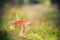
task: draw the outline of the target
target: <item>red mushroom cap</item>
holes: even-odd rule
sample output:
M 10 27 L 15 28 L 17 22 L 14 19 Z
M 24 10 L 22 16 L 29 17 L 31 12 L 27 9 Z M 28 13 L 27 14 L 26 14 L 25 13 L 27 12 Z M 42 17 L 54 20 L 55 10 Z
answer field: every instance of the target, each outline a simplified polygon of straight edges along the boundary
M 30 22 L 24 20 L 21 20 L 14 22 L 14 24 L 29 24 Z

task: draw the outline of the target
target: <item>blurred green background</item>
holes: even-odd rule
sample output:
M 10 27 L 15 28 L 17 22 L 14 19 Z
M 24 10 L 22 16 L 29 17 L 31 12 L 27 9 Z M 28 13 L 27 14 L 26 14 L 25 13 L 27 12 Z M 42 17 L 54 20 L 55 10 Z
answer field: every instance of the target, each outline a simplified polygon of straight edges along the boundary
M 59 40 L 60 34 L 60 32 L 59 32 L 57 27 L 56 26 L 58 14 L 57 10 L 56 12 L 57 9 L 55 10 L 52 5 L 50 0 L 9 0 L 11 1 L 7 0 L 5 1 L 4 12 L 4 13 L 2 17 L 2 20 L 1 25 L 2 23 L 0 30 L 0 40 Z M 26 32 L 25 29 L 21 35 L 18 34 L 20 33 L 19 28 L 20 25 L 16 25 L 12 23 L 18 20 L 25 20 L 30 22 L 30 23 L 26 28 L 27 31 L 28 29 L 28 32 Z M 22 37 L 20 36 L 23 35 Z M 23 24 L 23 26 L 24 26 L 24 25 Z M 30 28 L 31 28 L 31 29 L 30 30 Z

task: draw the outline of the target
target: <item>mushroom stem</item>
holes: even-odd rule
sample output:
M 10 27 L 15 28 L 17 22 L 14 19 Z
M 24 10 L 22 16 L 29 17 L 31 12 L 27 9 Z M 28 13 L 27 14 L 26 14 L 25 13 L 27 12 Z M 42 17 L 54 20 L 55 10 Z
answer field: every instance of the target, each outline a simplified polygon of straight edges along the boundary
M 20 36 L 24 36 L 22 35 L 23 31 L 24 28 L 22 27 L 20 31 Z
M 21 29 L 20 32 L 20 36 L 23 36 L 23 30 L 28 31 L 25 29 L 27 25 L 26 23 Z
M 27 24 L 25 24 L 24 29 L 26 33 L 28 31 L 26 27 L 27 27 Z

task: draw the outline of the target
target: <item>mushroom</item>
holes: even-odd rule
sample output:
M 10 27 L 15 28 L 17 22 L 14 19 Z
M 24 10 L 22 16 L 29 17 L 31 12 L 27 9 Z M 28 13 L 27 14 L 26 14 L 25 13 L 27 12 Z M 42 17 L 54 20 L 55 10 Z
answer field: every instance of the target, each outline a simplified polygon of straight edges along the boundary
M 25 26 L 20 26 L 18 27 L 22 29 L 18 29 L 20 30 L 20 36 L 22 36 L 22 32 L 24 29 L 24 27 L 25 29 L 27 25 L 31 23 L 30 22 L 25 20 L 17 20 L 19 21 L 15 21 L 14 24 L 22 25 L 23 24 Z

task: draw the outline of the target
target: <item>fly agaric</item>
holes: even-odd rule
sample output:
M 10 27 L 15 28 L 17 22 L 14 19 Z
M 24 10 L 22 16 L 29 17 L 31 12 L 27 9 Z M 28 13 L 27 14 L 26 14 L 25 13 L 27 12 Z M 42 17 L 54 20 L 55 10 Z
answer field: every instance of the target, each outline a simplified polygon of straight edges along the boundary
M 22 33 L 22 32 L 24 29 L 24 27 L 25 29 L 27 25 L 31 23 L 30 22 L 25 20 L 21 20 L 14 22 L 14 24 L 23 25 L 21 24 L 25 25 L 21 27 L 20 25 L 19 28 L 21 28 L 20 31 L 20 37 Z
M 14 24 L 30 24 L 30 22 L 24 20 L 21 20 L 14 22 Z

